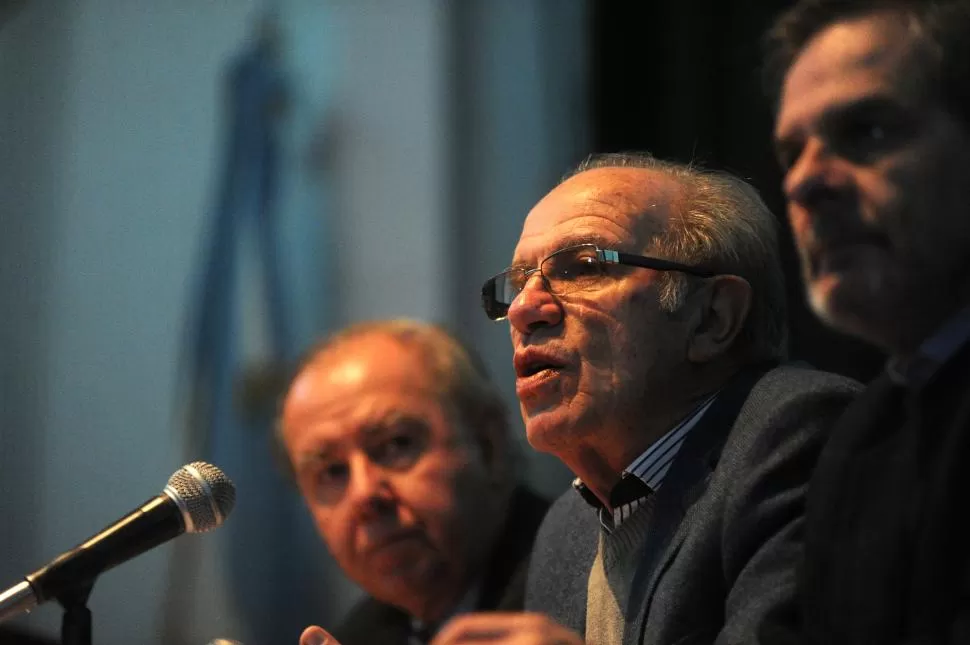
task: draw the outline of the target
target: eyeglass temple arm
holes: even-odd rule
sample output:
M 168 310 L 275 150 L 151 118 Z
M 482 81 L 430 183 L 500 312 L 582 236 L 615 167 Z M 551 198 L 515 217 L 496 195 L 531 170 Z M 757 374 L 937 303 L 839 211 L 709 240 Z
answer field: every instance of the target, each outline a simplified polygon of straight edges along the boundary
M 609 263 L 630 265 L 664 271 L 676 271 L 700 277 L 711 277 L 717 274 L 714 272 L 689 266 L 681 263 L 666 260 L 650 258 L 620 252 L 612 250 L 599 250 L 600 260 Z

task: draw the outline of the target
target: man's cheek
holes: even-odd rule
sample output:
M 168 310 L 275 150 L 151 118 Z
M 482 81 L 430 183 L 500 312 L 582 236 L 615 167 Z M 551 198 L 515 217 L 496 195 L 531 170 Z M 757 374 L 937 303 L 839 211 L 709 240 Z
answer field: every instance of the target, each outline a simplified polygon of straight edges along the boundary
M 402 523 L 406 525 L 418 525 L 430 529 L 440 524 L 443 517 L 447 516 L 452 505 L 451 489 L 452 483 L 440 482 L 438 487 L 433 486 L 416 491 L 410 504 L 401 510 Z
M 347 562 L 348 556 L 354 549 L 354 540 L 349 525 L 345 522 L 341 523 L 331 511 L 317 512 L 315 517 L 319 533 L 330 551 L 339 562 Z
M 474 503 L 462 505 L 456 501 L 462 497 L 463 482 L 458 481 L 442 481 L 438 487 L 428 489 L 423 499 L 413 510 L 416 523 L 421 526 L 428 535 L 430 540 L 440 544 L 442 540 L 449 539 L 456 516 L 463 512 L 470 511 L 474 508 Z
M 801 250 L 807 243 L 810 239 L 810 233 L 811 227 L 810 222 L 810 218 L 806 211 L 801 207 L 790 205 L 788 211 L 788 217 L 793 236 Z

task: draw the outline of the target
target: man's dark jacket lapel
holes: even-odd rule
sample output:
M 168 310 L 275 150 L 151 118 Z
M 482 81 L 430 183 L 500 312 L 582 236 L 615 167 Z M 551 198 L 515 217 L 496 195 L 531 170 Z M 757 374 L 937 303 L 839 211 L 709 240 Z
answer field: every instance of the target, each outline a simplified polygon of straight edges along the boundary
M 713 403 L 689 434 L 658 491 L 639 566 L 635 574 L 628 606 L 628 618 L 624 638 L 625 643 L 640 643 L 644 623 L 654 592 L 663 573 L 675 556 L 690 527 L 689 509 L 704 491 L 720 457 L 721 451 L 733 425 L 751 390 L 760 378 L 776 364 L 772 363 L 746 368 L 734 376 L 722 389 Z

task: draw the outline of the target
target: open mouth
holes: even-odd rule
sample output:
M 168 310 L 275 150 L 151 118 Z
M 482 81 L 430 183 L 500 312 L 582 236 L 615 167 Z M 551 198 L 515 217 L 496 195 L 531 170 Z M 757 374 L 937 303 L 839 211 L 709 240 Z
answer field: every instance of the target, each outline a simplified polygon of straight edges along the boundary
M 513 360 L 516 374 L 516 394 L 521 402 L 541 400 L 545 400 L 557 391 L 560 377 L 568 363 L 555 356 L 551 352 L 532 349 L 526 349 L 516 353 Z
M 531 364 L 526 367 L 523 372 L 522 377 L 528 378 L 549 370 L 558 370 L 561 366 L 551 363 L 540 362 L 540 363 Z
M 559 372 L 564 366 L 563 362 L 545 353 L 531 350 L 526 350 L 523 352 L 517 353 L 513 360 L 515 370 L 517 378 L 522 379 L 530 378 L 548 372 Z

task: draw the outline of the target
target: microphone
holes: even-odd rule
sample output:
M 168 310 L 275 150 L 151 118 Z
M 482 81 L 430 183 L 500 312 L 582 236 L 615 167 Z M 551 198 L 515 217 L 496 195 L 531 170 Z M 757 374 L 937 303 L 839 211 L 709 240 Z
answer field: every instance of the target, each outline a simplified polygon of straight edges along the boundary
M 40 569 L 26 576 L 23 581 L 0 594 L 0 622 L 61 595 L 93 582 L 98 575 L 185 532 L 192 533 L 209 531 L 221 525 L 233 507 L 235 500 L 235 486 L 217 466 L 199 461 L 184 466 L 172 475 L 162 493 L 81 544 L 59 556 Z

